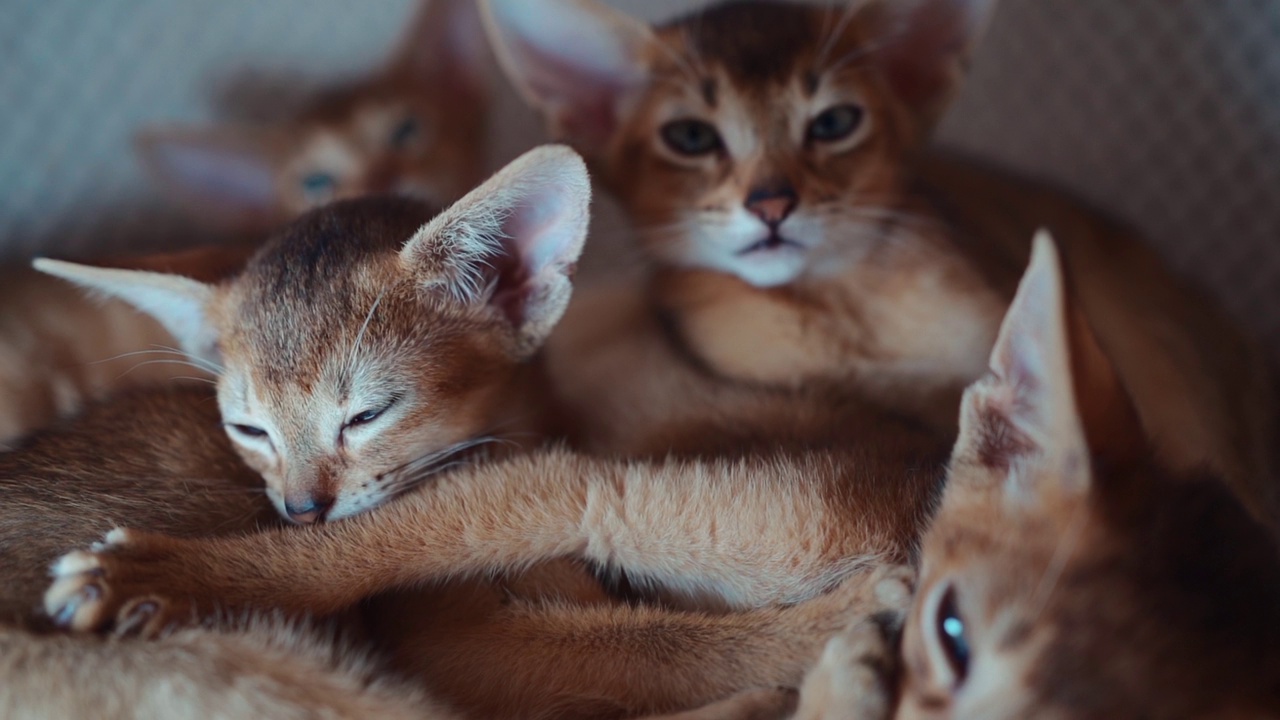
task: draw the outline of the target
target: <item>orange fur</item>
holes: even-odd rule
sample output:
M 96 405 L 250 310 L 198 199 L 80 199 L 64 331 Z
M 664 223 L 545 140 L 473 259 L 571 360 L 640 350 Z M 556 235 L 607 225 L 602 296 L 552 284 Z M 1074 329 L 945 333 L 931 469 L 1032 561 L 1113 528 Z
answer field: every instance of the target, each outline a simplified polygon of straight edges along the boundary
M 1280 522 L 1280 494 L 1269 476 L 1273 407 L 1262 355 L 1223 315 L 1179 280 L 1129 232 L 1052 189 L 928 149 L 930 131 L 956 89 L 993 3 L 983 0 L 877 0 L 823 6 L 756 0 L 716 3 L 653 29 L 591 0 L 486 0 L 486 22 L 500 62 L 517 89 L 544 115 L 553 135 L 581 149 L 603 186 L 621 201 L 657 271 L 647 289 L 649 300 L 665 317 L 676 345 L 712 376 L 769 387 L 798 387 L 822 382 L 852 387 L 941 427 L 953 427 L 959 390 L 980 375 L 1036 228 L 1049 227 L 1061 245 L 1081 306 L 1115 365 L 1160 456 L 1181 470 L 1212 466 L 1264 523 Z M 608 413 L 642 403 L 666 406 L 682 395 L 636 390 L 617 379 L 667 371 L 648 369 L 615 347 L 636 342 L 610 330 L 573 335 L 559 355 L 569 360 L 553 372 L 589 428 L 611 423 Z M 566 326 L 631 312 L 587 291 Z

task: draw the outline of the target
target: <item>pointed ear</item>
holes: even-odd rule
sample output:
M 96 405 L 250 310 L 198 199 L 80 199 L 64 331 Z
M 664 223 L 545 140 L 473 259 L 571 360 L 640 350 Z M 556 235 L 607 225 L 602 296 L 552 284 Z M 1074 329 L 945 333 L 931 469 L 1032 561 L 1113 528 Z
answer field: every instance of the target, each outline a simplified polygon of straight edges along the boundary
M 481 0 L 489 37 L 502 69 L 527 102 L 544 115 L 553 138 L 569 142 L 588 153 L 600 151 L 609 143 L 628 104 L 649 79 L 648 57 L 654 36 L 649 26 L 592 0 Z
M 1051 455 L 1087 457 L 1087 447 L 1074 398 L 1061 272 L 1056 250 L 1046 235 L 1038 235 L 1034 243 L 1031 260 L 1003 321 L 989 360 L 989 374 L 966 389 L 961 404 L 959 436 L 953 453 L 953 464 L 968 463 L 999 471 L 1002 477 L 1010 476 L 1009 469 L 1023 459 Z
M 972 52 L 986 27 L 996 5 L 996 0 L 880 0 L 872 10 L 878 14 L 878 46 L 874 55 L 893 89 L 921 122 L 922 129 L 931 128 L 940 117 L 955 93 L 968 69 Z
M 403 70 L 425 87 L 448 89 L 479 101 L 486 99 L 490 90 L 493 62 L 476 0 L 428 0 L 420 3 L 393 56 L 393 66 Z
M 218 223 L 236 230 L 258 232 L 268 230 L 281 219 L 276 183 L 279 138 L 270 134 L 244 130 L 151 129 L 141 132 L 134 141 L 139 158 L 160 189 L 191 209 Z
M 401 250 L 401 265 L 426 285 L 436 287 L 459 302 L 494 307 L 509 320 L 515 332 L 516 354 L 523 358 L 532 354 L 541 346 L 569 303 L 572 275 L 583 246 L 589 223 L 590 181 L 582 158 L 565 146 L 541 146 L 521 156 L 417 232 Z
M 65 279 L 102 295 L 121 299 L 158 320 L 178 341 L 184 351 L 197 358 L 221 365 L 217 332 L 208 318 L 207 307 L 213 296 L 213 286 L 183 276 L 146 271 L 98 267 L 38 257 L 33 263 L 35 269 Z

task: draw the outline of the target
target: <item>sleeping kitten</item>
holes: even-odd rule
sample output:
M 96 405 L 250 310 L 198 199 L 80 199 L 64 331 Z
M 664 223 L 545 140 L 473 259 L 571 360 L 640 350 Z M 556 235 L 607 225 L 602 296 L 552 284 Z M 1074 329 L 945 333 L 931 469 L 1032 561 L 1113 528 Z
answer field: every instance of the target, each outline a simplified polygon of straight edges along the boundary
M 484 160 L 489 61 L 475 5 L 469 0 L 433 0 L 417 14 L 387 68 L 358 84 L 323 94 L 308 111 L 286 123 L 267 128 L 152 129 L 138 139 L 142 160 L 163 191 L 177 196 L 205 218 L 256 242 L 274 226 L 328 200 L 391 191 L 424 197 L 441 206 L 477 184 Z M 89 299 L 66 284 L 26 269 L 3 269 L 0 320 L 0 446 L 14 442 L 29 431 L 75 411 L 87 399 L 101 397 L 117 389 L 152 385 L 180 378 L 209 379 L 217 370 L 176 352 L 177 341 L 155 321 L 116 299 Z M 159 258 L 117 260 L 121 267 L 158 266 L 169 271 L 216 280 L 236 268 L 253 249 L 249 244 L 225 250 L 211 248 Z
M 980 375 L 1036 227 L 1050 227 L 1078 284 L 1083 308 L 1115 362 L 1159 454 L 1179 470 L 1211 466 L 1263 521 L 1280 520 L 1280 494 L 1268 478 L 1272 412 L 1261 354 L 1218 313 L 1181 284 L 1131 234 L 1055 192 L 928 149 L 929 135 L 958 86 L 995 0 L 855 0 L 831 6 L 752 0 L 716 3 L 654 29 L 592 0 L 484 0 L 486 23 L 500 63 L 518 90 L 544 115 L 552 134 L 581 150 L 603 186 L 623 203 L 656 270 L 650 280 L 647 307 L 583 294 L 566 320 L 564 338 L 552 344 L 552 371 L 589 432 L 625 433 L 632 417 L 670 413 L 671 393 L 656 392 L 640 357 L 638 333 L 677 348 L 673 354 L 712 376 L 755 385 L 794 387 L 823 382 L 852 387 L 942 427 L 953 427 L 960 390 Z M 635 325 L 631 332 L 616 327 L 616 317 Z
M 1244 507 L 1205 472 L 1172 473 L 1123 439 L 1143 432 L 1109 362 L 1092 339 L 1086 323 L 1064 296 L 1065 290 L 1048 254 L 1038 252 L 991 357 L 991 373 L 967 391 L 947 488 L 938 513 L 924 539 L 920 589 L 907 616 L 898 665 L 892 623 L 859 622 L 829 644 L 821 664 L 806 681 L 797 718 L 867 720 L 930 718 L 1243 718 L 1280 717 L 1280 554 L 1267 530 L 1248 517 Z

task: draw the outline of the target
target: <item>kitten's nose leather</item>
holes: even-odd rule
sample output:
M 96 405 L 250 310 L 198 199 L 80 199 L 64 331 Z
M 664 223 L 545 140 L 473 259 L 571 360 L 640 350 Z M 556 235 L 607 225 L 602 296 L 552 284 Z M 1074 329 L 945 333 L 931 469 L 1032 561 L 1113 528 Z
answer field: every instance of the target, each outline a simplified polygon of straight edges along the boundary
M 310 496 L 297 501 L 286 501 L 285 508 L 290 520 L 300 524 L 312 524 L 322 520 L 328 509 L 332 506 L 334 499 L 328 496 Z
M 794 190 L 788 186 L 758 188 L 750 193 L 746 199 L 745 204 L 746 208 L 771 228 L 775 228 L 789 216 L 798 203 L 798 198 Z

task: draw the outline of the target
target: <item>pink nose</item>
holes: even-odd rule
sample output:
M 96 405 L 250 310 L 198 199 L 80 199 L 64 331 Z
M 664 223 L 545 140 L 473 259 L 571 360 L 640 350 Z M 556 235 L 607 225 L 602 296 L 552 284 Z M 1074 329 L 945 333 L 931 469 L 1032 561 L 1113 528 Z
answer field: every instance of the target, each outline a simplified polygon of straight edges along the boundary
M 768 187 L 758 188 L 750 192 L 745 202 L 746 209 L 755 215 L 770 228 L 775 228 L 783 222 L 795 208 L 798 202 L 798 198 L 794 190 L 788 184 L 780 187 Z
M 293 522 L 300 524 L 313 524 L 322 520 L 329 508 L 333 505 L 334 499 L 328 496 L 309 496 L 301 499 L 285 501 L 285 509 L 288 516 Z

